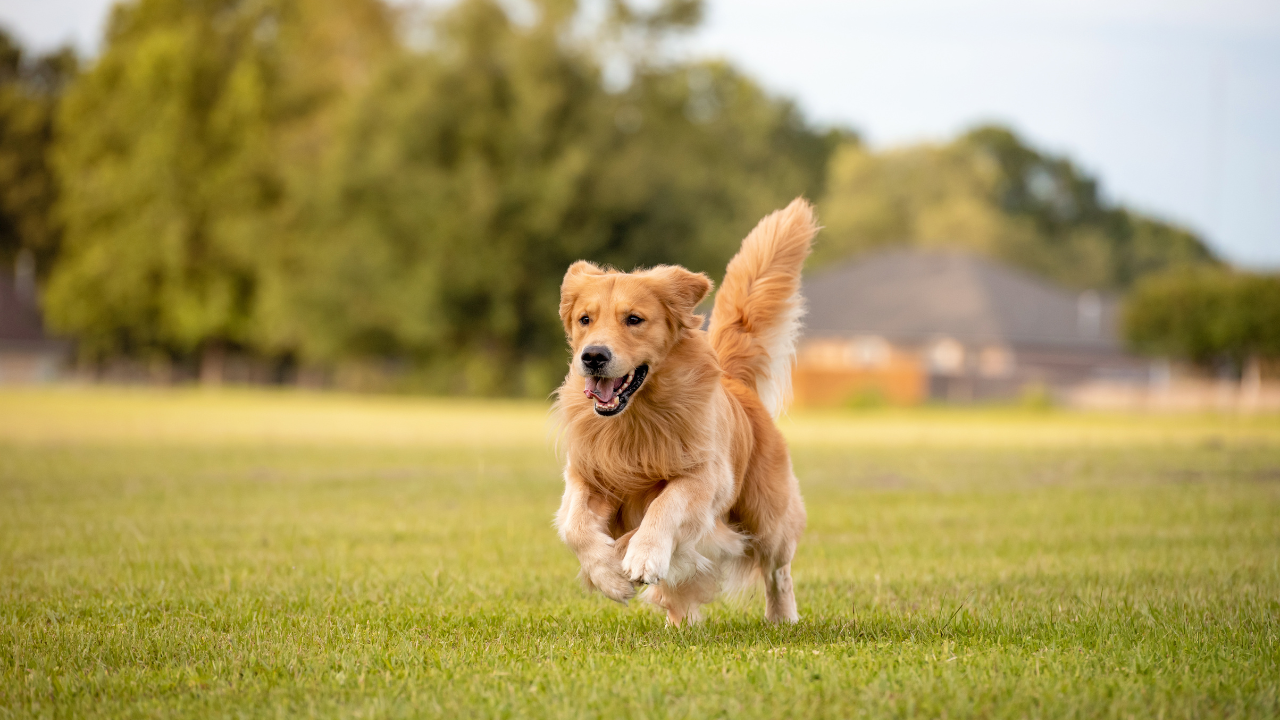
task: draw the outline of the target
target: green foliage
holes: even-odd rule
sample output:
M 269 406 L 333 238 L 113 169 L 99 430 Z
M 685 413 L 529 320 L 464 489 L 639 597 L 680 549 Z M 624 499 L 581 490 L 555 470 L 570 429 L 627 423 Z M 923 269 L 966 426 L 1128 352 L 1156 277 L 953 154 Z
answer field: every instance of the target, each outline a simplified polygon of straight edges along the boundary
M 957 245 L 993 254 L 1070 285 L 1120 289 L 1153 270 L 1213 262 L 1191 234 L 1101 203 L 1092 181 L 1064 160 L 1041 155 L 1004 130 L 981 128 L 948 145 L 871 154 L 848 130 L 818 131 L 797 110 L 724 62 L 676 62 L 668 40 L 698 24 L 703 9 L 699 0 L 634 3 L 612 0 L 590 14 L 572 0 L 539 0 L 509 14 L 497 0 L 461 0 L 416 26 L 382 0 L 138 0 L 116 7 L 100 57 L 65 93 L 51 125 L 55 93 L 31 94 L 29 80 L 0 84 L 0 260 L 21 245 L 36 248 L 50 274 L 43 300 L 52 326 L 77 338 L 84 357 L 205 357 L 213 367 L 226 349 L 348 377 L 397 373 L 396 382 L 369 384 L 449 392 L 543 395 L 563 373 L 563 337 L 554 308 L 562 270 L 584 257 L 624 268 L 674 262 L 718 276 L 742 237 L 759 218 L 799 194 L 820 198 L 826 226 L 815 262 L 832 262 L 883 244 Z M 54 135 L 54 184 L 41 159 Z
M 66 223 L 66 247 L 46 292 L 46 310 L 53 325 L 77 337 L 84 354 L 188 352 L 214 342 L 250 343 L 260 265 L 290 211 L 291 182 L 315 169 L 327 135 L 323 114 L 345 84 L 356 83 L 391 32 L 374 0 L 244 2 L 240 0 L 144 0 L 115 8 L 102 57 L 69 92 L 60 109 L 57 161 L 64 187 L 62 210 Z
M 1123 289 L 1137 278 L 1161 268 L 1215 264 L 1204 243 L 1188 232 L 1105 204 L 1099 197 L 1096 182 L 1085 176 L 1067 160 L 1040 154 L 1005 129 L 985 126 L 943 146 L 922 145 L 875 154 L 857 145 L 840 147 L 832 161 L 828 189 L 820 208 L 826 228 L 814 261 L 831 262 L 879 247 L 905 244 L 923 247 L 963 248 L 999 258 L 1071 287 Z
M 1238 371 L 1249 358 L 1280 359 L 1280 276 L 1231 272 L 1223 270 L 1174 271 L 1153 276 L 1139 283 L 1127 300 L 1124 321 L 1126 337 L 1133 348 L 1143 353 L 1186 359 L 1206 367 L 1224 365 Z
M 580 37 L 574 3 L 540 2 L 534 22 L 516 22 L 490 0 L 465 0 L 432 21 L 427 45 L 416 50 L 394 37 L 386 9 L 374 0 L 331 0 L 326 3 L 146 0 L 117 10 L 103 55 L 62 106 L 59 168 L 66 182 L 67 247 L 47 292 L 47 313 L 58 328 L 77 336 L 86 355 L 166 353 L 181 355 L 226 344 L 322 367 L 392 358 L 408 363 L 427 388 L 484 393 L 546 393 L 561 373 L 562 334 L 553 308 L 563 267 L 584 256 L 625 267 L 669 261 L 718 272 L 755 219 L 797 195 L 820 190 L 831 139 L 810 129 L 792 105 L 773 99 L 728 66 L 659 63 L 652 44 L 698 20 L 700 3 L 674 0 L 642 13 L 617 3 L 596 37 Z M 634 79 L 624 91 L 607 91 L 601 68 L 605 48 L 625 48 L 643 35 L 647 54 L 628 56 Z
M 552 18 L 528 29 L 516 25 L 494 4 L 465 1 L 441 21 L 439 42 L 430 52 L 405 54 L 378 76 L 358 102 L 331 165 L 317 188 L 296 243 L 283 247 L 280 270 L 272 275 L 266 329 L 269 342 L 321 363 L 348 357 L 414 355 L 418 361 L 472 363 L 470 390 L 495 392 L 504 374 L 519 385 L 523 346 L 554 340 L 558 319 L 540 311 L 553 305 L 560 272 L 582 244 L 591 209 L 582 202 L 594 160 L 603 151 L 597 119 L 602 98 L 588 60 L 562 50 Z
M 888 405 L 888 400 L 880 389 L 875 387 L 868 387 L 860 389 L 848 398 L 844 403 L 844 407 L 853 410 L 866 410 L 882 408 Z
M 9 266 L 21 250 L 32 252 L 41 275 L 47 271 L 58 250 L 61 232 L 52 210 L 57 197 L 57 182 L 48 159 L 54 136 L 54 114 L 58 98 L 77 70 L 77 60 L 71 50 L 65 49 L 29 60 L 12 37 L 0 28 L 0 268 Z
M 1050 389 L 1046 385 L 1039 383 L 1032 383 L 1023 387 L 1019 395 L 1018 404 L 1023 408 L 1030 410 L 1046 411 L 1055 407 L 1055 399 Z
M 544 9 L 535 25 L 516 24 L 492 1 L 466 0 L 435 23 L 436 39 L 428 51 L 402 54 L 361 95 L 297 235 L 283 244 L 280 269 L 271 274 L 264 307 L 264 339 L 270 346 L 321 363 L 362 356 L 407 356 L 429 370 L 424 382 L 435 389 L 491 394 L 546 394 L 563 374 L 563 332 L 554 309 L 563 268 L 584 257 L 626 268 L 670 262 L 719 273 L 754 219 L 821 183 L 826 148 L 791 105 L 769 98 L 749 80 L 721 64 L 655 67 L 638 64 L 629 89 L 606 93 L 597 55 L 563 40 L 572 17 Z

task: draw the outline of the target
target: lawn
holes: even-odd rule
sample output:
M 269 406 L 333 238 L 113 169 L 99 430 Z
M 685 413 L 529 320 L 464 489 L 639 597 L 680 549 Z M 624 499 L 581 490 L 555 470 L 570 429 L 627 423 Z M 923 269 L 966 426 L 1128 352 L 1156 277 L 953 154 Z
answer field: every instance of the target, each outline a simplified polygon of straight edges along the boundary
M 1280 705 L 1280 418 L 1121 416 L 1003 410 L 923 410 L 795 415 L 784 422 L 811 517 L 794 566 L 802 621 L 793 627 L 765 626 L 759 596 L 716 603 L 701 626 L 671 630 L 650 607 L 616 605 L 580 589 L 574 560 L 549 525 L 559 494 L 558 467 L 545 405 L 278 393 L 59 389 L 0 392 L 0 717 L 64 716 L 639 717 L 1277 717 Z

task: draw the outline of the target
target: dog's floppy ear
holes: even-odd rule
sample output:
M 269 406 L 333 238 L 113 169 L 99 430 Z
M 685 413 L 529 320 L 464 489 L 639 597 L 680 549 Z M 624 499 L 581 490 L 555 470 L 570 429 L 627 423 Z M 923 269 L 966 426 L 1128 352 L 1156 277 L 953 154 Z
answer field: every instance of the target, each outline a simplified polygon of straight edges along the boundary
M 659 294 L 681 328 L 695 329 L 701 326 L 702 320 L 700 316 L 694 314 L 694 310 L 713 288 L 713 283 L 705 274 L 692 272 L 680 266 L 663 266 L 654 267 L 648 274 L 656 281 Z
M 604 275 L 606 271 L 594 264 L 583 259 L 572 264 L 567 271 L 562 282 L 559 312 L 567 333 L 571 327 L 571 314 L 578 295 L 585 280 L 590 277 Z

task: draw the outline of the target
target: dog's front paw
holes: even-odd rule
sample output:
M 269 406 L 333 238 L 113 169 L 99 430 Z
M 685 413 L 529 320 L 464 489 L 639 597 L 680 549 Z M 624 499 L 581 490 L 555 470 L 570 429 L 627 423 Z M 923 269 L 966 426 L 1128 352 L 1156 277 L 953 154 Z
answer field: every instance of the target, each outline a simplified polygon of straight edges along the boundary
M 620 569 L 616 563 L 602 563 L 587 567 L 583 566 L 583 575 L 590 585 L 601 591 L 606 597 L 624 604 L 635 595 L 635 588 Z
M 655 585 L 668 575 L 670 567 L 672 551 L 672 544 L 670 540 L 659 540 L 638 532 L 631 540 L 622 562 L 622 572 L 634 582 L 642 582 L 649 585 Z

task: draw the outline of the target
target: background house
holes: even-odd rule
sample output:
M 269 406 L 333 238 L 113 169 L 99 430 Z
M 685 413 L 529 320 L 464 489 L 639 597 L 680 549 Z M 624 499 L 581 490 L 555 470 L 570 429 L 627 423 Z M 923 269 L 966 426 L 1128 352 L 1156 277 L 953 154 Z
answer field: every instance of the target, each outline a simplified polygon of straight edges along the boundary
M 0 384 L 26 384 L 54 380 L 65 363 L 70 347 L 68 342 L 46 336 L 37 302 L 34 269 L 28 258 L 21 258 L 13 275 L 0 273 Z
M 864 397 L 881 397 L 895 403 L 910 404 L 927 400 L 980 401 L 1014 397 L 1035 386 L 1061 395 L 1087 382 L 1101 379 L 1145 385 L 1150 374 L 1150 363 L 1124 353 L 1117 333 L 1117 302 L 1095 291 L 1073 292 L 981 257 L 967 254 L 894 251 L 867 257 L 813 274 L 804 284 L 809 309 L 794 376 L 796 402 L 811 406 L 848 404 Z

